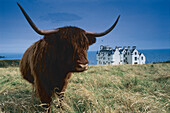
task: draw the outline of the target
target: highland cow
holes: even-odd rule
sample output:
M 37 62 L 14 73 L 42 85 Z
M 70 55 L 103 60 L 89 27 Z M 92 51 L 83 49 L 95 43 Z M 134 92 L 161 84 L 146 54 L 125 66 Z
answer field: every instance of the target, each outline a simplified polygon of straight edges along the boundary
M 105 35 L 109 33 L 116 25 L 119 19 L 120 15 L 118 17 L 115 23 L 107 30 L 101 33 L 95 33 L 87 31 L 84 30 L 76 27 L 66 27 L 49 30 L 39 30 L 21 6 L 17 3 L 25 17 L 31 26 L 38 34 L 43 35 L 45 37 L 41 39 L 28 48 L 24 54 L 20 62 L 20 69 L 22 77 L 32 84 L 35 88 L 37 94 L 44 106 L 43 107 L 49 108 L 52 100 L 51 96 L 56 93 L 59 97 L 60 102 L 64 96 L 64 93 L 67 87 L 68 81 L 70 79 L 72 72 L 82 72 L 88 69 L 88 64 L 87 53 L 89 46 L 96 42 L 96 37 L 104 36 Z M 50 109 L 48 109 L 48 112 L 50 112 Z

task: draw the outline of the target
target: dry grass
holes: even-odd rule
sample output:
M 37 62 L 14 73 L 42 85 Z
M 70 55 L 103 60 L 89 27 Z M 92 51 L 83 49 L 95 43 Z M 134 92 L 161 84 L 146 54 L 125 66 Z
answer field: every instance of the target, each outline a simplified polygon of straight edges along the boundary
M 136 65 L 132 65 L 110 66 L 90 66 L 88 71 L 81 73 L 75 73 L 71 79 L 68 87 L 65 94 L 64 106 L 65 110 L 58 109 L 55 107 L 58 102 L 57 98 L 53 97 L 52 110 L 53 113 L 59 112 L 80 113 L 84 112 L 93 113 L 148 113 L 166 113 L 170 112 L 170 82 L 169 78 L 170 74 L 170 64 L 166 63 L 167 64 L 158 64 Z M 31 85 L 21 78 L 18 67 L 10 67 L 8 68 L 0 68 L 0 112 L 10 112 L 14 113 L 23 112 L 30 112 L 28 113 L 37 112 L 43 112 L 44 110 L 39 106 L 40 102 L 33 94 Z

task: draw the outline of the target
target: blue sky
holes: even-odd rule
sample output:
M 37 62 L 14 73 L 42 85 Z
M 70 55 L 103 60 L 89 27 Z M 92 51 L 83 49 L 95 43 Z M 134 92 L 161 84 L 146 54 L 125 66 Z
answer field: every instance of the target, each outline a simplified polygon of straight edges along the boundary
M 117 18 L 119 14 L 121 15 L 120 19 L 117 25 L 113 31 L 107 35 L 102 37 L 97 38 L 97 42 L 89 48 L 90 51 L 95 51 L 99 49 L 100 45 L 107 45 L 112 47 L 119 46 L 137 46 L 137 49 L 170 49 L 170 0 L 17 0 L 0 0 L 0 53 L 22 53 L 32 44 L 36 41 L 43 37 L 34 32 L 30 26 L 25 19 L 19 8 L 16 3 L 18 1 L 25 10 L 29 15 L 37 26 L 41 29 L 51 29 L 66 26 L 76 26 L 92 32 L 101 32 L 105 30 L 111 26 Z

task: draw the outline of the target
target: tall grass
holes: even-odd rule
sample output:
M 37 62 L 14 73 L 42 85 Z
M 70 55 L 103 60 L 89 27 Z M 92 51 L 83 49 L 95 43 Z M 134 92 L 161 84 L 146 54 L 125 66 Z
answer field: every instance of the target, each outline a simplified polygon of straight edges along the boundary
M 54 94 L 51 108 L 53 113 L 59 112 L 80 113 L 84 112 L 91 113 L 128 113 L 147 113 L 151 112 L 156 113 L 166 113 L 170 112 L 170 94 L 169 96 L 170 88 L 170 66 L 169 62 L 164 64 L 158 64 L 136 65 L 130 65 L 108 66 L 90 66 L 88 70 L 82 73 L 74 73 L 71 79 L 67 89 L 65 93 L 64 103 L 64 110 L 56 108 L 58 101 Z M 14 113 L 23 112 L 30 112 L 28 113 L 37 112 L 42 112 L 45 110 L 40 107 L 40 103 L 38 98 L 34 96 L 31 85 L 21 78 L 18 67 L 11 67 L 7 68 L 0 68 L 0 112 L 10 112 Z

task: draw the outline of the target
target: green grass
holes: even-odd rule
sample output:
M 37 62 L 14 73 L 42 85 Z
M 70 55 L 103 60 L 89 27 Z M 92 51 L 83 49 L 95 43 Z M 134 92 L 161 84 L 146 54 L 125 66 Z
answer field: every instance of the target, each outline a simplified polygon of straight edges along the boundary
M 58 103 L 58 99 L 54 96 L 53 101 L 51 108 L 53 113 L 59 112 L 80 113 L 84 112 L 89 113 L 145 113 L 149 112 L 158 113 L 169 113 L 170 111 L 170 63 L 161 63 L 159 64 L 133 65 L 106 66 L 90 66 L 88 70 L 82 73 L 74 73 L 71 79 L 65 94 L 64 103 L 64 110 L 59 109 L 55 108 Z M 40 103 L 38 98 L 34 96 L 31 84 L 22 79 L 18 67 L 9 67 L 7 68 L 0 68 L 0 112 L 9 112 L 13 113 L 26 112 L 32 113 L 33 112 L 44 112 L 43 108 L 39 107 Z

